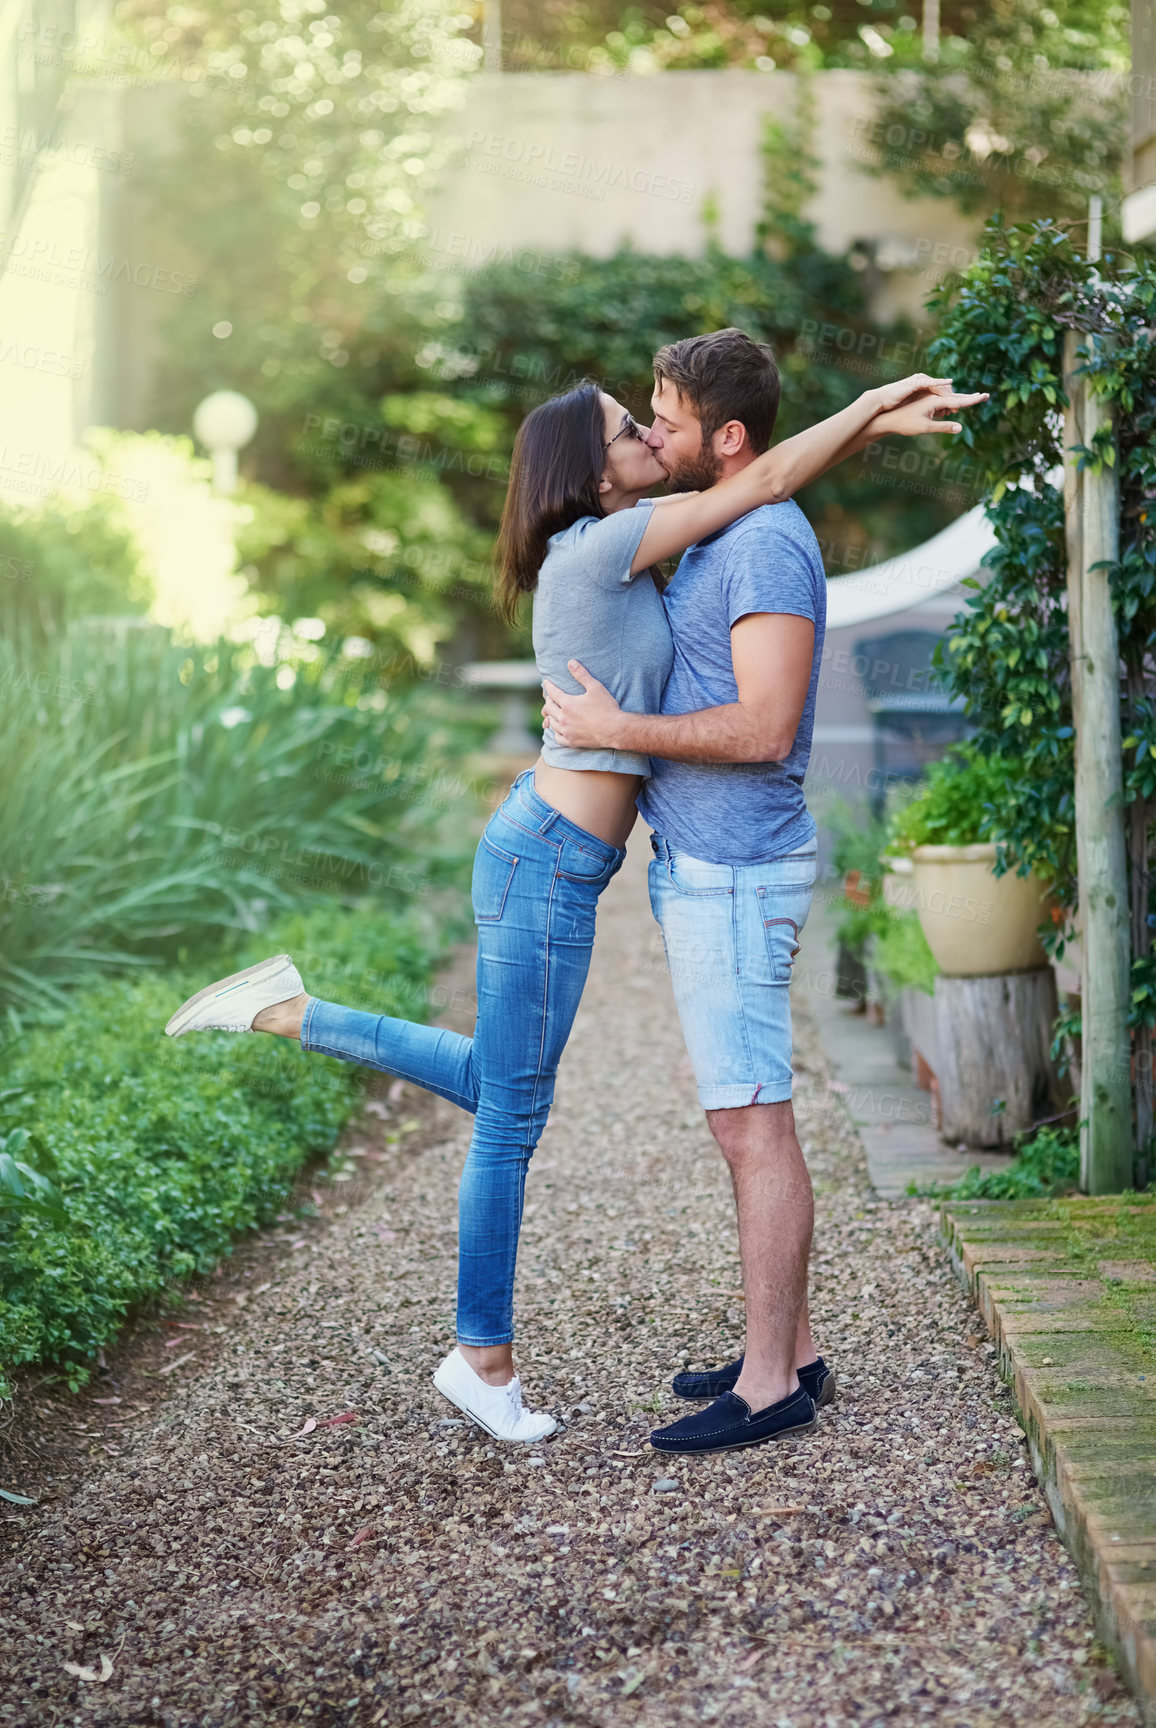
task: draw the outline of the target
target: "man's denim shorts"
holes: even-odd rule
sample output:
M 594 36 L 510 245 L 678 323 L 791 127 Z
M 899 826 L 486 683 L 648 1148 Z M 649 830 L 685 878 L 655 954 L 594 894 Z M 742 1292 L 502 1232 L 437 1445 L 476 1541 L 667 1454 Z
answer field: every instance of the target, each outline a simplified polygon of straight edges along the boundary
M 702 861 L 672 848 L 660 835 L 651 836 L 655 856 L 649 866 L 650 904 L 662 931 L 679 1016 L 704 1110 L 788 1101 L 792 1095 L 790 984 L 801 933 L 809 911 L 817 872 L 817 847 L 813 839 L 798 851 L 757 864 L 726 865 Z

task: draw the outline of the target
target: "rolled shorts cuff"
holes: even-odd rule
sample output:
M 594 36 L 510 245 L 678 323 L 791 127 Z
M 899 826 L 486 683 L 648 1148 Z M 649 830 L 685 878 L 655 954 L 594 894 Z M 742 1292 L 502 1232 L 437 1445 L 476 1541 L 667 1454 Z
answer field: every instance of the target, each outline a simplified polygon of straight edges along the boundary
M 730 1085 L 698 1087 L 699 1102 L 704 1110 L 739 1108 L 752 1105 L 788 1102 L 792 1100 L 792 1088 L 789 1084 L 784 1088 L 781 1084 L 753 1085 Z

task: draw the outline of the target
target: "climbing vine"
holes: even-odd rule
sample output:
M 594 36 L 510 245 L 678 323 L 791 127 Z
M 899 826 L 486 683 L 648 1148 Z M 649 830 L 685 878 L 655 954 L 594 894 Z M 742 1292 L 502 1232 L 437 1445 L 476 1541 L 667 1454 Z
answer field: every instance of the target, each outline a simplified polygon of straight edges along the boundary
M 1077 451 L 1080 466 L 1116 466 L 1121 481 L 1119 558 L 1107 573 L 1120 632 L 1120 691 L 1131 879 L 1133 1022 L 1150 1057 L 1149 1031 L 1156 1023 L 1156 966 L 1151 955 L 1149 841 L 1156 805 L 1156 262 L 1119 253 L 1093 263 L 1081 256 L 1066 230 L 1051 221 L 1006 228 L 998 218 L 986 227 L 981 255 L 965 272 L 948 278 L 928 304 L 941 322 L 929 355 L 934 370 L 953 375 L 959 388 L 990 390 L 991 401 L 968 420 L 961 438 L 970 447 L 982 477 L 997 544 L 986 560 L 991 579 L 975 588 L 938 655 L 949 688 L 963 698 L 975 723 L 978 749 L 1018 760 L 1023 769 L 997 813 L 1002 865 L 1034 866 L 1053 883 L 1062 916 L 1048 944 L 1061 957 L 1077 901 L 1073 736 L 1066 596 L 1066 552 L 1061 468 L 1064 452 L 1063 347 L 1067 330 L 1080 333 L 1079 360 L 1095 392 L 1114 405 L 1114 426 L 1094 447 Z M 1150 1134 L 1151 1080 L 1137 1119 L 1142 1151 Z

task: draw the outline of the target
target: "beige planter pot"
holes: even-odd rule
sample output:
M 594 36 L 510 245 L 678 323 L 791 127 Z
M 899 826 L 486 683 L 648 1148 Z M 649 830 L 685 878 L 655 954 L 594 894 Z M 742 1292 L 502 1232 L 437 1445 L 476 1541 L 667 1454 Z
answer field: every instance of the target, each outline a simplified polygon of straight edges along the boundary
M 991 872 L 997 849 L 994 841 L 963 846 L 931 845 L 916 847 L 911 854 L 910 905 L 917 911 L 927 943 L 945 976 L 975 976 L 1036 970 L 1049 964 L 1035 928 L 1046 919 L 1046 888 L 1034 873 L 1019 878 L 1012 870 L 997 879 Z
M 885 855 L 880 858 L 885 868 L 882 883 L 882 897 L 885 905 L 900 913 L 914 909 L 914 867 L 909 857 Z

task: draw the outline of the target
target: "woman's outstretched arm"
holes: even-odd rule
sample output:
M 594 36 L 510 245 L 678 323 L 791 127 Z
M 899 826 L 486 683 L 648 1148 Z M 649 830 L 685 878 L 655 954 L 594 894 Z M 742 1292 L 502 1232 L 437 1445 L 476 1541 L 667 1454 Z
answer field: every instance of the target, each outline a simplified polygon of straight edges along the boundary
M 954 435 L 962 429 L 958 423 L 944 420 L 943 416 L 985 400 L 986 393 L 960 395 L 951 390 L 950 382 L 920 374 L 866 392 L 847 408 L 755 458 L 746 468 L 704 491 L 665 501 L 662 510 L 653 510 L 631 566 L 632 575 L 686 550 L 689 546 L 727 526 L 761 505 L 783 501 L 830 467 L 862 449 L 870 440 L 888 433 L 913 436 L 930 431 Z

